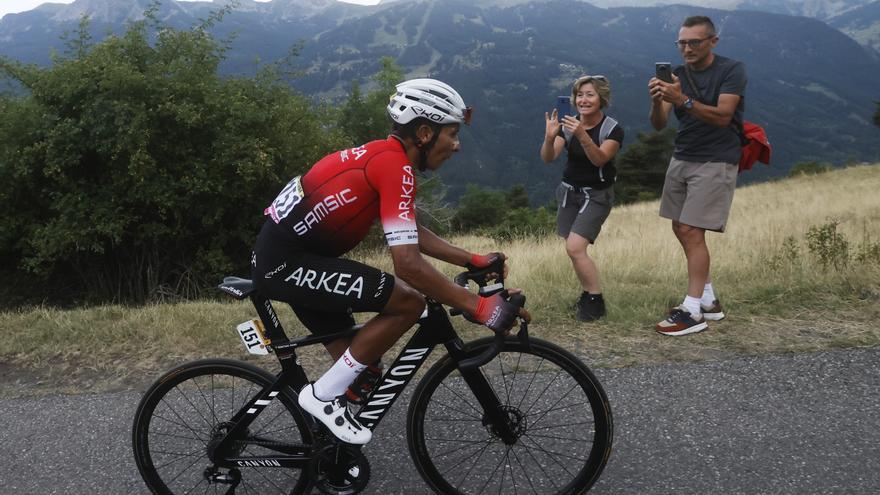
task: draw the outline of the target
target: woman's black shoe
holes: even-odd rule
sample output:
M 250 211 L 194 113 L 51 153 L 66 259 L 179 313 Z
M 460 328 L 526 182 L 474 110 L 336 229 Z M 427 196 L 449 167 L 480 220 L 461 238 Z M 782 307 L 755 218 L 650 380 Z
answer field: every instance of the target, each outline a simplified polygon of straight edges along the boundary
M 590 294 L 584 293 L 581 296 L 577 304 L 577 318 L 581 321 L 588 322 L 597 320 L 605 316 L 606 312 L 604 300 L 601 294 Z

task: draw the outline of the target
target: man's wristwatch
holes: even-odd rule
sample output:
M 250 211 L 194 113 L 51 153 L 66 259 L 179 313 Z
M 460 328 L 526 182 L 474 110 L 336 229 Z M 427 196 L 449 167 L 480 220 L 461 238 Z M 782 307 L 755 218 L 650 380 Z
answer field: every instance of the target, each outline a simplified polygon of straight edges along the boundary
M 686 110 L 691 110 L 693 107 L 693 101 L 690 97 L 686 97 L 686 99 L 682 105 L 682 107 Z

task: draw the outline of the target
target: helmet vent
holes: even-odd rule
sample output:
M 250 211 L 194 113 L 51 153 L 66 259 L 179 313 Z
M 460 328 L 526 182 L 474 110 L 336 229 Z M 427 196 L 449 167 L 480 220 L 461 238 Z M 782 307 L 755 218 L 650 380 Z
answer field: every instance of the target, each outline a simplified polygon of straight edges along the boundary
M 448 100 L 448 96 L 438 91 L 429 88 L 428 93 L 429 93 L 442 99 L 446 102 Z

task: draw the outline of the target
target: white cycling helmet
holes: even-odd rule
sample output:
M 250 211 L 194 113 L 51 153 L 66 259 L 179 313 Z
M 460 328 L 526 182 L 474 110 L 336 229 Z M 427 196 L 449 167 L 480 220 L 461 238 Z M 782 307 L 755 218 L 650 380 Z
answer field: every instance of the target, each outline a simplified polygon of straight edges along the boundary
M 448 85 L 438 80 L 426 78 L 420 78 L 402 82 L 396 86 L 396 93 L 391 96 L 387 111 L 390 117 L 397 123 L 403 125 L 418 117 L 422 117 L 441 125 L 457 123 L 470 124 L 472 109 L 467 107 L 458 92 Z

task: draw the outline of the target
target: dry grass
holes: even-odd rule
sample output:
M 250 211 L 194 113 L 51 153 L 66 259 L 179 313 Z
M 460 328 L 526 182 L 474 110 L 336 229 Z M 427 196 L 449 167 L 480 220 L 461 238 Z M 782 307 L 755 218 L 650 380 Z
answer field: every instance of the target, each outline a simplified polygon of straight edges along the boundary
M 587 325 L 573 319 L 573 304 L 580 290 L 558 237 L 519 240 L 501 246 L 486 238 L 470 236 L 455 238 L 452 242 L 478 252 L 501 250 L 509 255 L 511 268 L 509 286 L 524 288 L 534 319 L 532 333 L 569 347 L 595 366 L 622 366 L 673 361 L 690 361 L 769 353 L 805 352 L 837 347 L 872 346 L 880 345 L 880 259 L 857 260 L 855 255 L 880 242 L 880 170 L 879 166 L 863 166 L 738 189 L 727 234 L 709 234 L 714 283 L 729 315 L 727 320 L 710 324 L 710 331 L 677 340 L 656 334 L 651 328 L 670 306 L 679 303 L 687 286 L 684 258 L 666 220 L 658 218 L 656 201 L 615 208 L 596 246 L 589 248 L 600 268 L 610 313 L 606 321 Z M 46 379 L 56 380 L 53 390 L 88 387 L 93 389 L 138 386 L 172 363 L 203 356 L 246 357 L 233 328 L 254 315 L 248 302 L 197 302 L 134 308 L 114 306 L 63 311 L 50 308 L 36 308 L 4 313 L 0 319 L 0 369 L 6 377 L 0 393 L 20 393 L 30 387 L 49 389 Z M 844 266 L 823 267 L 807 246 L 807 231 L 832 222 L 849 243 L 849 262 Z M 301 352 L 307 366 L 322 369 L 329 363 L 320 348 Z M 386 252 L 371 252 L 358 255 L 366 263 L 391 270 Z M 299 324 L 286 306 L 277 308 L 290 333 L 300 333 Z M 480 328 L 461 321 L 455 323 L 467 338 L 485 334 Z M 446 274 L 455 274 L 455 267 L 440 266 Z

